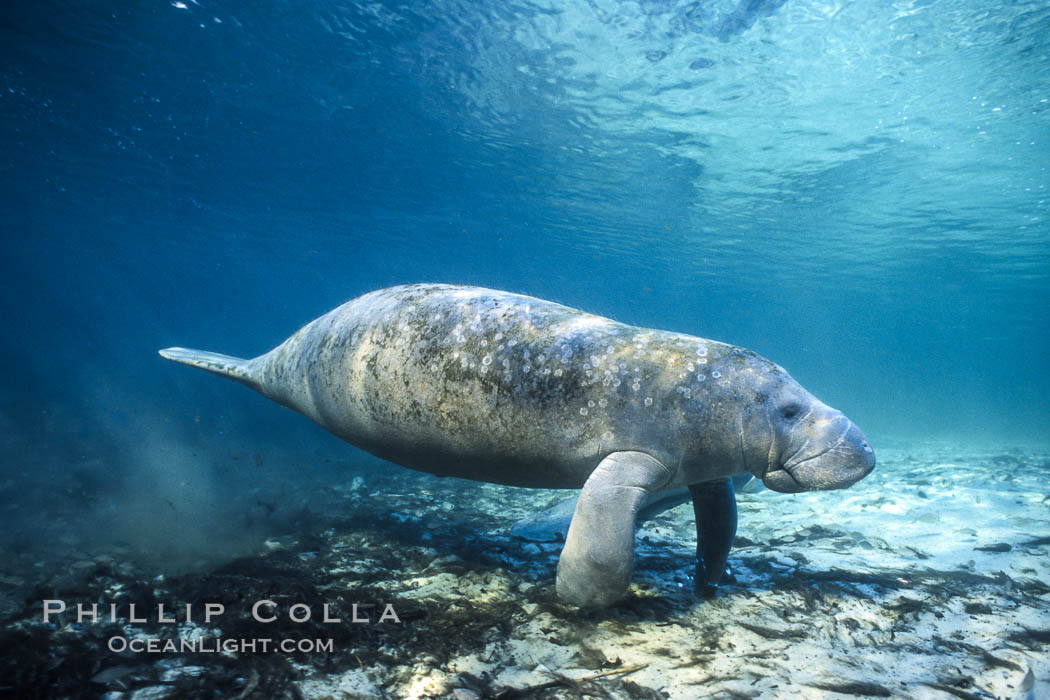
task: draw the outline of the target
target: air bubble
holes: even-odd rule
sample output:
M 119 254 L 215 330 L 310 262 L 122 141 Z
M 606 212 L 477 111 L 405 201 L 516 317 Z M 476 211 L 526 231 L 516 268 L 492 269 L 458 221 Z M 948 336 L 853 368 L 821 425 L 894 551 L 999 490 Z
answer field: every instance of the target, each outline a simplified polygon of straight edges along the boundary
M 580 414 L 584 416 L 588 415 L 588 409 L 585 407 L 583 407 L 579 409 Z
M 711 376 L 713 379 L 717 379 L 721 377 L 721 373 L 717 370 L 711 372 Z
M 632 388 L 635 392 L 636 391 L 640 390 L 640 384 L 639 382 L 635 382 L 632 384 Z
M 698 373 L 697 376 L 697 380 L 698 382 L 702 382 L 706 380 L 706 376 L 702 373 Z
M 651 406 L 654 400 L 650 397 L 646 397 L 644 400 L 644 405 L 647 407 Z
M 492 363 L 492 359 L 491 355 L 487 355 L 483 357 L 482 362 L 482 366 L 486 367 Z
M 608 400 L 604 398 L 600 398 L 598 402 L 599 407 L 605 408 L 608 404 Z
M 528 363 L 522 366 L 522 371 L 527 374 L 531 371 L 531 367 Z
M 595 406 L 595 402 L 593 400 L 589 400 L 588 403 L 588 407 L 594 408 L 593 407 Z

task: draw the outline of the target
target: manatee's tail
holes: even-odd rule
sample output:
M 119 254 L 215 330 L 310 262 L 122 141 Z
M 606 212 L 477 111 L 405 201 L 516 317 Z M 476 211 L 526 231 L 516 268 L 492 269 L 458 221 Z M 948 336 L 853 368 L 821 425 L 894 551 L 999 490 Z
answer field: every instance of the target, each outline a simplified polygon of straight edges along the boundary
M 183 364 L 194 366 L 216 374 L 230 378 L 245 384 L 257 390 L 260 388 L 255 369 L 256 364 L 253 360 L 234 357 L 217 353 L 176 347 L 159 350 L 159 354 L 165 358 Z

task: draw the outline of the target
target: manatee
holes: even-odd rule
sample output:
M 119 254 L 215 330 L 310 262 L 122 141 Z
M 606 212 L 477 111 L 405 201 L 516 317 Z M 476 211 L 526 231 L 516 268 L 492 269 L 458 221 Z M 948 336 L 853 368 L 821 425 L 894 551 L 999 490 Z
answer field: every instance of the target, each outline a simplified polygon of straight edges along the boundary
M 578 498 L 574 496 L 559 502 L 545 510 L 531 514 L 513 523 L 510 529 L 510 534 L 521 539 L 538 542 L 550 542 L 563 541 L 567 534 Z M 636 525 L 641 523 L 691 500 L 691 494 L 686 486 L 674 489 L 647 493 L 636 514 Z
M 647 493 L 636 514 L 636 523 L 641 523 L 687 502 L 692 502 L 698 531 L 697 544 L 697 590 L 707 595 L 714 594 L 717 581 L 731 577 L 726 561 L 736 529 L 735 499 L 720 495 L 717 489 L 706 490 L 695 500 L 689 486 Z M 514 522 L 510 531 L 513 536 L 537 542 L 557 542 L 566 538 L 578 499 L 575 495 L 543 511 Z M 734 475 L 730 481 L 734 493 L 742 489 L 751 490 L 753 476 L 748 473 Z
M 526 540 L 537 542 L 553 542 L 565 539 L 577 501 L 576 495 L 559 502 L 545 510 L 532 514 L 513 523 L 510 529 L 510 535 Z M 641 523 L 652 519 L 693 499 L 687 486 L 673 489 L 648 493 L 637 514 L 636 523 Z M 762 487 L 755 488 L 752 474 L 733 475 L 732 480 L 735 492 L 758 490 Z
M 653 493 L 686 487 L 693 500 L 698 532 L 697 585 L 715 585 L 721 579 L 736 527 L 736 508 L 731 476 L 751 473 L 772 490 L 789 493 L 847 487 L 869 474 L 875 464 L 874 452 L 859 428 L 840 412 L 817 400 L 776 364 L 747 349 L 681 333 L 636 327 L 533 297 L 484 288 L 444 284 L 413 284 L 377 290 L 352 300 L 309 323 L 271 351 L 250 360 L 176 347 L 159 351 L 165 358 L 232 378 L 305 415 L 340 438 L 391 462 L 428 473 L 523 487 L 581 489 L 557 566 L 556 591 L 563 600 L 584 608 L 607 607 L 624 597 L 633 569 L 633 541 L 638 513 Z

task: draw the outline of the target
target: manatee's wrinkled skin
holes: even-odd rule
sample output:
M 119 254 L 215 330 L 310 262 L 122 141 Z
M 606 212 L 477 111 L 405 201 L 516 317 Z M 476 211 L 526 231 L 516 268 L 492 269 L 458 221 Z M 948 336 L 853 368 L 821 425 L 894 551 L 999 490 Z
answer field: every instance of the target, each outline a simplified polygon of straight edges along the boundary
M 352 300 L 305 326 L 274 350 L 250 361 L 175 347 L 160 352 L 163 356 L 233 378 L 308 416 L 338 436 L 385 459 L 429 473 L 518 486 L 583 489 L 559 565 L 558 594 L 579 606 L 604 606 L 621 597 L 629 581 L 635 515 L 649 493 L 686 486 L 719 502 L 712 512 L 727 512 L 733 491 L 719 485 L 729 476 L 750 472 L 776 491 L 846 488 L 874 467 L 874 454 L 860 430 L 842 414 L 815 399 L 777 365 L 746 349 L 683 334 L 633 327 L 547 301 L 489 289 L 453 285 L 419 284 L 382 289 Z M 732 535 L 728 528 L 707 524 L 723 542 L 714 548 L 728 550 Z

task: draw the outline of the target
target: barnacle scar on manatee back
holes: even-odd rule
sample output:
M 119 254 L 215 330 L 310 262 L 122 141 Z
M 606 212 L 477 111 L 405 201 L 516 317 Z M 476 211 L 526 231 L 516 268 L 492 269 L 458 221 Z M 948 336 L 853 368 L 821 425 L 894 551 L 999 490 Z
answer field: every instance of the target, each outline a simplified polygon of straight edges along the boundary
M 429 473 L 517 486 L 549 488 L 582 488 L 558 565 L 557 590 L 563 599 L 584 607 L 605 607 L 623 596 L 632 574 L 635 519 L 640 508 L 657 492 L 687 486 L 692 494 L 698 529 L 698 583 L 716 585 L 723 572 L 737 522 L 731 476 L 750 472 L 774 490 L 787 492 L 848 487 L 873 469 L 875 456 L 861 431 L 846 417 L 809 394 L 779 366 L 746 349 L 685 334 L 635 327 L 540 299 L 489 289 L 445 284 L 417 284 L 381 289 L 350 301 L 304 326 L 278 347 L 252 360 L 181 348 L 160 350 L 163 357 L 235 379 L 308 417 L 341 438 L 392 462 Z

